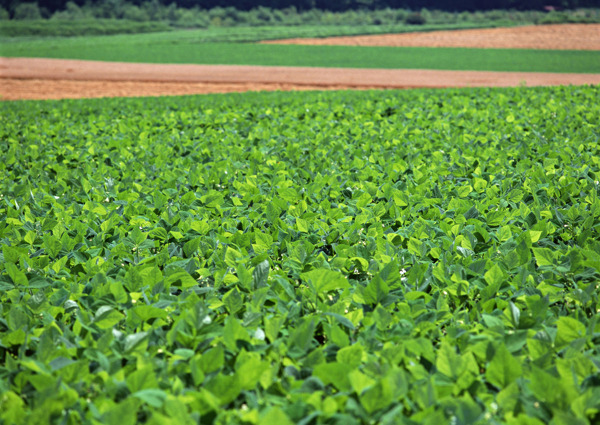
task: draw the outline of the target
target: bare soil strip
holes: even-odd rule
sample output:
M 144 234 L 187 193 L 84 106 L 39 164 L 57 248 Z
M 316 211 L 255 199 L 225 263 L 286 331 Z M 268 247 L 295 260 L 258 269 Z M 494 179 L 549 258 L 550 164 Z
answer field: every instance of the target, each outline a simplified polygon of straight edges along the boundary
M 493 87 L 600 84 L 600 74 L 577 74 L 463 71 L 364 69 L 293 67 L 182 65 L 168 64 L 148 64 L 29 58 L 0 58 L 0 97 L 4 100 L 27 99 L 54 99 L 88 97 L 135 96 L 150 96 L 232 92 L 236 91 L 271 90 L 359 89 L 477 87 Z
M 309 90 L 335 90 L 341 87 L 335 86 L 304 85 L 300 86 L 290 84 L 231 83 L 189 83 L 134 81 L 99 81 L 65 80 L 25 79 L 2 79 L 0 81 L 0 100 L 32 100 L 116 97 L 169 96 L 184 95 L 258 91 L 286 91 Z M 364 86 L 357 89 L 377 88 Z
M 454 47 L 477 48 L 551 49 L 560 50 L 600 50 L 600 24 L 563 24 L 557 25 L 525 26 L 521 27 L 442 31 L 415 33 L 317 38 L 292 39 L 271 41 L 266 41 L 263 43 L 282 44 L 337 45 L 372 46 L 415 47 Z

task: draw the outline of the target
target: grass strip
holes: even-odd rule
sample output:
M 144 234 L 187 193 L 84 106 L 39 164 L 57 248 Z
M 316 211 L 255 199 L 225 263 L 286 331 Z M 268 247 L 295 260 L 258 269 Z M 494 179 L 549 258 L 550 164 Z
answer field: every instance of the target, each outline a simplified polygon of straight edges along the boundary
M 331 46 L 273 45 L 227 43 L 203 43 L 190 40 L 159 41 L 154 38 L 134 37 L 130 38 L 122 36 L 103 42 L 98 38 L 84 38 L 67 40 L 59 39 L 5 44 L 0 52 L 5 57 L 45 57 L 54 58 L 151 63 L 174 63 L 285 66 L 339 67 L 350 68 L 466 70 L 487 71 L 578 73 L 600 73 L 600 52 L 584 51 L 509 49 L 484 49 L 450 48 Z

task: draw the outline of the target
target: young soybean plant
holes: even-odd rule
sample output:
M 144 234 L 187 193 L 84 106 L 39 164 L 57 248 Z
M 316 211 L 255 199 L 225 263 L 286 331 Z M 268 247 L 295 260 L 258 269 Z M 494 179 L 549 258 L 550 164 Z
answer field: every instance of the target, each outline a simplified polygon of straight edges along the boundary
M 597 87 L 520 88 L 510 89 L 302 93 L 259 93 L 174 98 L 2 103 L 0 182 L 0 357 L 2 421 L 8 423 L 356 424 L 383 423 L 596 423 L 598 419 L 598 289 L 600 253 L 597 231 L 599 216 L 599 108 Z

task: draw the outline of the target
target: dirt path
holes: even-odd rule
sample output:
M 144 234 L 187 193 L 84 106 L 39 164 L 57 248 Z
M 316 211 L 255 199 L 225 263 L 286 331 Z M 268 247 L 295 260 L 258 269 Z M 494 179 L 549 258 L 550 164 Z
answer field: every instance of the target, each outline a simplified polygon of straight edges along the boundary
M 433 88 L 454 87 L 567 85 L 600 84 L 600 74 L 571 74 L 463 71 L 405 70 L 290 67 L 228 66 L 149 64 L 29 58 L 0 58 L 0 96 L 5 100 L 28 99 L 50 99 L 123 96 L 150 96 L 232 92 L 236 91 L 269 90 L 359 89 L 382 88 L 413 88 L 426 87 Z
M 280 44 L 338 45 L 413 47 L 455 47 L 478 48 L 507 48 L 573 50 L 600 50 L 600 24 L 562 24 L 560 25 L 526 26 L 520 27 L 427 32 L 417 33 L 355 36 L 267 41 L 263 43 Z

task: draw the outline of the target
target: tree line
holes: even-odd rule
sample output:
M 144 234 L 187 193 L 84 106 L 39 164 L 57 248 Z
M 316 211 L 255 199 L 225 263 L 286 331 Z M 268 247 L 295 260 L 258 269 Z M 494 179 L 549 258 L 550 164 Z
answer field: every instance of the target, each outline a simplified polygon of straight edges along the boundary
M 232 7 L 236 9 L 245 11 L 261 7 L 276 9 L 294 8 L 300 11 L 315 9 L 331 11 L 341 11 L 363 9 L 373 10 L 386 8 L 418 10 L 425 9 L 431 9 L 447 11 L 480 11 L 501 9 L 532 10 L 570 9 L 600 6 L 600 0 L 150 0 L 153 2 L 165 5 L 173 4 L 178 7 L 208 9 L 219 7 Z M 110 7 L 112 3 L 123 2 L 120 0 L 37 0 L 38 6 L 52 13 L 67 8 L 67 3 L 72 2 L 79 6 L 91 3 L 95 5 Z M 0 6 L 7 10 L 13 10 L 20 4 L 25 3 L 21 0 L 0 0 Z M 127 0 L 137 6 L 150 2 L 146 0 Z

